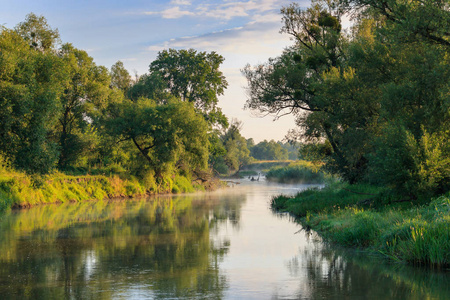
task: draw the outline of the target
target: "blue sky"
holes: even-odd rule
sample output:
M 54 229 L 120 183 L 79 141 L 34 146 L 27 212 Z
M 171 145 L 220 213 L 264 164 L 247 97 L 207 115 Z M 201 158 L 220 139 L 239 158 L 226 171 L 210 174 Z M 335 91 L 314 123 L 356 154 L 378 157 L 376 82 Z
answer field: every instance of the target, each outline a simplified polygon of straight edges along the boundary
M 51 28 L 58 28 L 62 42 L 70 42 L 76 47 L 87 51 L 97 64 L 110 68 L 116 61 L 121 60 L 129 71 L 141 75 L 147 72 L 148 66 L 160 50 L 169 48 L 182 49 L 193 48 L 200 51 L 215 51 L 226 58 L 221 68 L 230 83 L 225 95 L 221 96 L 219 104 L 229 118 L 237 118 L 244 123 L 242 134 L 247 138 L 252 137 L 258 142 L 264 139 L 282 140 L 288 129 L 296 127 L 291 116 L 284 117 L 274 123 L 271 117 L 260 118 L 250 111 L 243 110 L 246 98 L 245 89 L 246 81 L 239 71 L 248 63 L 252 65 L 265 62 L 268 58 L 280 55 L 283 49 L 292 43 L 287 35 L 280 35 L 281 21 L 280 8 L 291 3 L 291 0 L 234 0 L 230 1 L 202 0 L 170 0 L 162 1 L 148 0 L 110 1 L 104 0 L 80 0 L 74 1 L 58 0 L 0 0 L 0 24 L 10 29 L 23 20 L 29 12 L 45 16 Z M 304 7 L 310 5 L 310 0 L 299 0 L 300 5 Z

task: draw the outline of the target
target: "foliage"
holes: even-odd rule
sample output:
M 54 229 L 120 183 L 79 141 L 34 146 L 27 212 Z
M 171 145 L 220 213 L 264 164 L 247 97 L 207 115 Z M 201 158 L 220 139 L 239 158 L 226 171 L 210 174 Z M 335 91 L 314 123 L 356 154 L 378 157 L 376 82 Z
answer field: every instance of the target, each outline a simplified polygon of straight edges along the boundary
M 122 61 L 117 61 L 111 68 L 111 85 L 116 88 L 126 93 L 131 86 L 132 82 L 132 81 L 131 77 L 129 73 L 125 68 Z
M 279 167 L 271 168 L 266 174 L 267 180 L 285 183 L 324 183 L 326 176 L 326 174 L 320 169 L 320 165 L 305 161 L 297 161 L 299 162 L 292 163 L 287 166 L 283 167 Z
M 137 176 L 147 189 L 164 191 L 175 189 L 180 192 L 192 191 L 191 177 L 194 172 L 204 172 L 207 168 L 208 158 L 223 159 L 226 150 L 214 126 L 220 125 L 226 128 L 228 124 L 218 105 L 218 96 L 223 94 L 228 84 L 219 68 L 224 58 L 214 52 L 209 53 L 192 50 L 170 50 L 160 52 L 157 59 L 150 64 L 150 72 L 133 81 L 123 63 L 118 61 L 109 70 L 103 66 L 98 66 L 87 52 L 76 48 L 70 43 L 61 44 L 58 31 L 50 27 L 44 17 L 32 13 L 13 30 L 1 27 L 0 37 L 0 154 L 14 168 L 32 174 L 51 174 L 55 169 L 77 175 L 85 175 L 89 173 L 131 175 Z M 139 189 L 130 184 L 127 193 L 135 194 Z
M 202 169 L 206 167 L 208 156 L 208 146 L 207 125 L 201 115 L 197 114 L 191 104 L 174 99 L 170 99 L 164 104 L 159 105 L 155 101 L 142 98 L 135 102 L 127 100 L 111 105 L 109 118 L 104 122 L 108 132 L 122 141 L 131 141 L 136 147 L 152 169 L 156 172 L 156 176 L 160 178 L 164 172 L 169 171 L 175 167 L 187 170 Z
M 445 1 L 350 0 L 330 1 L 316 0 L 308 9 L 301 9 L 296 3 L 282 9 L 284 27 L 281 31 L 292 36 L 296 44 L 284 51 L 282 55 L 256 67 L 247 66 L 243 71 L 248 81 L 249 97 L 245 107 L 278 116 L 288 113 L 295 115 L 300 134 L 298 138 L 303 141 L 301 152 L 302 157 L 325 162 L 326 169 L 351 183 L 370 182 L 390 187 L 398 193 L 414 198 L 439 194 L 448 191 L 448 127 L 450 123 L 448 32 L 442 29 L 448 27 L 449 13 Z M 350 35 L 342 31 L 339 20 L 343 13 L 353 14 L 355 22 Z
M 62 106 L 62 112 L 59 118 L 60 127 L 58 125 L 60 152 L 61 150 L 58 165 L 62 169 L 74 164 L 79 156 L 83 154 L 86 150 L 90 151 L 97 141 L 95 126 L 91 125 L 93 120 L 98 117 L 99 109 L 104 108 L 110 100 L 110 96 L 112 92 L 109 88 L 111 80 L 108 70 L 103 67 L 96 66 L 92 59 L 85 51 L 76 49 L 70 44 L 64 44 L 60 50 L 59 55 L 64 62 L 65 72 L 67 72 L 68 80 L 62 83 L 65 88 L 64 93 L 61 98 Z M 90 134 L 93 138 L 88 138 Z
M 365 204 L 368 194 L 378 195 L 374 197 L 383 197 L 384 193 L 378 188 L 366 185 L 350 186 L 340 183 L 318 190 L 306 190 L 293 197 L 278 196 L 272 199 L 272 207 L 277 210 L 288 211 L 301 218 L 302 222 L 307 226 L 319 232 L 328 239 L 339 244 L 347 246 L 367 248 L 374 252 L 382 254 L 396 261 L 403 261 L 413 264 L 422 264 L 440 267 L 444 267 L 450 265 L 450 258 L 449 254 L 450 246 L 449 238 L 450 232 L 450 200 L 448 196 L 442 196 L 435 199 L 428 204 L 420 207 L 411 206 L 411 203 L 406 203 L 401 206 L 387 206 L 377 205 L 370 207 Z
M 222 142 L 226 150 L 226 153 L 223 158 L 224 162 L 229 169 L 233 171 L 239 172 L 243 166 L 249 163 L 251 159 L 250 156 L 250 152 L 247 147 L 247 142 L 245 138 L 240 134 L 242 123 L 234 119 L 230 126 L 227 130 L 221 137 Z
M 65 77 L 59 71 L 62 66 L 61 61 L 52 53 L 38 51 L 30 47 L 28 43 L 14 31 L 3 28 L 0 33 L 0 117 L 1 121 L 0 130 L 0 149 L 15 167 L 33 173 L 46 173 L 55 167 L 58 155 L 57 146 L 54 140 L 54 130 L 61 107 L 58 100 L 64 88 L 58 83 Z
M 30 47 L 41 52 L 45 52 L 55 50 L 56 46 L 59 42 L 59 33 L 57 29 L 52 29 L 47 23 L 46 19 L 42 16 L 38 16 L 33 13 L 31 13 L 26 16 L 26 20 L 18 24 L 15 29 L 18 34 L 30 45 Z
M 287 149 L 285 149 L 281 143 L 278 143 L 273 140 L 269 141 L 265 140 L 249 148 L 252 157 L 256 159 L 263 160 L 286 160 L 289 158 Z
M 218 96 L 223 94 L 228 84 L 223 74 L 219 69 L 220 64 L 224 61 L 224 58 L 215 52 L 197 52 L 195 49 L 181 50 L 170 49 L 159 52 L 157 57 L 150 65 L 149 70 L 150 72 L 149 77 L 157 76 L 163 81 L 166 91 L 183 101 L 193 103 L 198 110 L 204 113 L 206 118 L 210 124 L 218 124 L 225 127 L 227 126 L 227 121 L 225 117 L 217 106 L 218 102 Z

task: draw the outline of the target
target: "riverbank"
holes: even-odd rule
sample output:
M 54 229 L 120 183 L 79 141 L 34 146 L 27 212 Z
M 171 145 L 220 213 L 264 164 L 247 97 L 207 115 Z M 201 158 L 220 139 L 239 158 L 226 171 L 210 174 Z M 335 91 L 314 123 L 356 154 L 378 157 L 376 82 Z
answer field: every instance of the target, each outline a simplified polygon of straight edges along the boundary
M 450 263 L 450 195 L 445 195 L 438 197 L 427 203 L 420 205 L 399 199 L 387 199 L 385 191 L 376 187 L 360 185 L 351 186 L 341 183 L 329 185 L 322 189 L 306 190 L 292 197 L 280 196 L 273 198 L 271 205 L 275 210 L 288 212 L 300 218 L 301 223 L 306 227 L 316 231 L 327 240 L 340 245 L 367 250 L 371 252 L 381 254 L 395 261 L 419 265 L 426 265 L 441 268 L 448 267 Z
M 214 183 L 195 183 L 183 176 L 179 175 L 165 176 L 158 184 L 152 175 L 142 179 L 138 179 L 135 177 L 115 174 L 105 175 L 86 175 L 74 176 L 56 172 L 54 174 L 42 177 L 30 176 L 26 174 L 15 171 L 9 171 L 3 170 L 0 174 L 0 211 L 10 208 L 21 208 L 44 204 L 101 200 L 115 198 L 135 197 L 153 194 L 182 193 L 186 193 L 213 188 Z

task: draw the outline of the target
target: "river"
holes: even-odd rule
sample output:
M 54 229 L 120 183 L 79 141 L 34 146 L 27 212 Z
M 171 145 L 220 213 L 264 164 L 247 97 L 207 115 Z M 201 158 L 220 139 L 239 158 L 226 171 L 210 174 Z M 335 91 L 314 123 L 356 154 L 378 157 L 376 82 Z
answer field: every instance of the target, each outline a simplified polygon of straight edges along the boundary
M 272 212 L 269 205 L 271 197 L 280 193 L 292 194 L 310 186 L 271 184 L 263 181 L 253 182 L 241 179 L 239 185 L 218 191 L 176 196 L 159 196 L 150 198 L 40 206 L 24 210 L 14 210 L 0 215 L 0 299 L 450 299 L 450 276 L 448 271 L 433 271 L 391 263 L 363 252 L 345 250 L 323 243 L 315 232 L 306 232 L 289 215 Z

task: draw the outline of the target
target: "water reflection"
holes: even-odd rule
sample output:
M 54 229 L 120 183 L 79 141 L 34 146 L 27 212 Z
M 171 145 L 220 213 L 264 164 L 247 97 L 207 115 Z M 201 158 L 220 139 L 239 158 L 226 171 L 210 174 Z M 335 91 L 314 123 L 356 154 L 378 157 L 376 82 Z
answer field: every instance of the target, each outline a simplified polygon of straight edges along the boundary
M 348 252 L 326 244 L 313 232 L 307 233 L 288 215 L 273 213 L 268 206 L 272 196 L 281 193 L 294 193 L 305 186 L 272 185 L 263 182 L 243 183 L 235 188 L 222 192 L 173 197 L 167 196 L 148 199 L 35 207 L 27 210 L 9 212 L 0 217 L 0 294 L 5 299 L 184 299 L 408 299 L 450 299 L 450 276 L 444 272 L 434 272 L 384 263 L 363 253 Z
M 392 263 L 384 260 L 378 256 L 370 255 L 366 252 L 351 251 L 328 244 L 324 244 L 321 238 L 311 231 L 307 236 L 310 243 L 299 250 L 298 254 L 287 261 L 286 267 L 292 277 L 300 279 L 295 292 L 289 295 L 274 293 L 271 299 L 450 299 L 450 278 L 448 272 L 425 269 Z
M 153 298 L 182 297 L 203 297 L 222 298 L 226 282 L 224 275 L 220 274 L 219 265 L 229 246 L 229 241 L 225 240 L 221 243 L 210 241 L 210 229 L 228 221 L 236 227 L 239 222 L 239 210 L 245 199 L 236 198 L 221 202 L 189 197 L 160 197 L 146 201 L 100 202 L 54 206 L 41 206 L 28 210 L 11 212 L 0 221 L 0 259 L 2 267 L 0 271 L 0 293 L 7 298 L 27 298 L 38 299 L 61 298 L 110 298 L 114 295 L 127 298 L 144 294 Z

